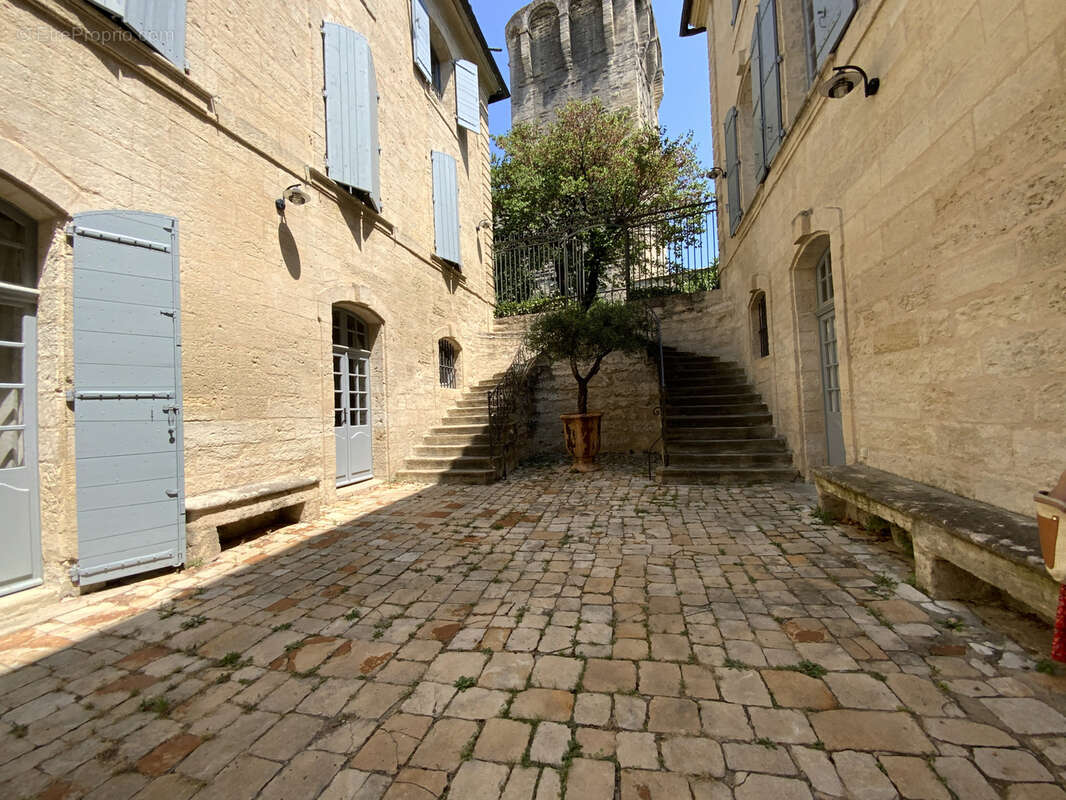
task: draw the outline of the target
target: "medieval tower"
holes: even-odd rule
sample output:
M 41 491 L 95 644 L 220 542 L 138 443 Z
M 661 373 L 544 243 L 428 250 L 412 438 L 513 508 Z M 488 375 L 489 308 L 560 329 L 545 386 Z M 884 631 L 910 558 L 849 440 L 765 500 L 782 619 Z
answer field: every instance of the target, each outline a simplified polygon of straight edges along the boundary
M 517 11 L 508 24 L 505 32 L 510 61 L 512 123 L 529 121 L 540 124 L 554 120 L 556 110 L 570 100 L 598 98 L 609 108 L 631 107 L 640 121 L 653 125 L 658 125 L 658 110 L 663 94 L 663 75 L 661 49 L 650 0 L 536 0 Z

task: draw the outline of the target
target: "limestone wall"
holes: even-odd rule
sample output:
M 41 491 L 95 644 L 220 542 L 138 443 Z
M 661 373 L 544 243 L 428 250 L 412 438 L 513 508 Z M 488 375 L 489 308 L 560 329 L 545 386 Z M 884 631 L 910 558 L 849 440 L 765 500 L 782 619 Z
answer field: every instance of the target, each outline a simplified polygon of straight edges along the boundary
M 610 108 L 629 107 L 643 123 L 657 125 L 663 78 L 661 49 L 650 0 L 539 0 L 522 7 L 509 21 L 506 31 L 510 68 L 512 122 L 550 123 L 555 117 L 555 111 L 572 99 L 599 99 Z
M 599 373 L 589 383 L 589 410 L 602 412 L 601 429 L 601 451 L 605 453 L 643 453 L 655 443 L 660 433 L 660 418 L 654 413 L 659 404 L 657 367 L 654 361 L 643 356 L 614 353 L 605 358 Z M 532 449 L 534 453 L 564 453 L 565 448 L 560 415 L 577 411 L 577 386 L 568 364 L 559 363 L 543 369 L 537 376 L 535 394 L 536 423 Z
M 862 3 L 822 76 L 835 64 L 859 64 L 881 80 L 880 92 L 867 99 L 859 89 L 841 99 L 825 99 L 807 86 L 803 50 L 797 47 L 790 4 L 779 2 L 786 137 L 763 185 L 755 184 L 750 134 L 740 127 L 744 218 L 732 238 L 722 213 L 722 300 L 732 304 L 738 338 L 730 349 L 709 331 L 706 348 L 738 355 L 762 392 L 803 470 L 826 460 L 813 272 L 818 256 L 829 245 L 833 268 L 847 462 L 860 462 L 1023 513 L 1031 513 L 1032 491 L 1052 485 L 1066 463 L 1066 108 L 1061 99 L 1066 86 L 1066 6 L 1059 2 L 991 3 L 974 0 L 873 0 Z M 713 3 L 705 20 L 711 51 L 711 102 L 716 152 L 724 152 L 721 133 L 730 106 L 750 107 L 745 70 L 756 2 L 743 0 L 734 26 L 729 3 Z M 771 355 L 760 359 L 753 349 L 749 310 L 753 291 L 767 294 Z M 720 207 L 729 202 L 725 180 L 718 182 Z
M 484 62 L 481 69 L 481 133 L 456 128 L 453 84 L 439 98 L 413 66 L 408 0 L 377 0 L 373 3 L 191 0 L 188 4 L 186 73 L 182 73 L 137 41 L 115 41 L 116 26 L 89 3 L 29 0 L 0 6 L 0 29 L 17 34 L 0 37 L 0 108 L 0 194 L 42 221 L 40 333 L 41 494 L 46 581 L 64 582 L 66 566 L 76 555 L 73 415 L 62 396 L 72 386 L 71 321 L 72 250 L 61 226 L 78 211 L 119 207 L 175 215 L 180 229 L 186 487 L 189 496 L 293 473 L 320 476 L 323 501 L 335 496 L 331 366 L 331 306 L 344 303 L 370 322 L 374 331 L 372 400 L 375 475 L 387 479 L 458 393 L 438 385 L 437 341 L 448 335 L 463 347 L 461 379 L 467 384 L 483 379 L 481 336 L 491 329 L 494 300 L 490 233 L 477 223 L 491 216 L 486 98 L 496 89 Z M 376 216 L 325 179 L 322 20 L 340 22 L 368 36 L 375 61 L 379 94 L 382 215 Z M 450 152 L 458 162 L 463 273 L 435 259 L 430 152 Z M 456 2 L 428 3 L 448 58 L 485 59 Z M 306 183 L 312 200 L 280 218 L 273 203 L 287 185 Z

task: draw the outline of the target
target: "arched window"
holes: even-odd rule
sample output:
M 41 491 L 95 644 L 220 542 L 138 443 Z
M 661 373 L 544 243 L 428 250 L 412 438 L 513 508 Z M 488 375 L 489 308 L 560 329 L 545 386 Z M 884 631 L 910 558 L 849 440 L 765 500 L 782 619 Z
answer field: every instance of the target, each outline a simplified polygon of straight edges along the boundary
M 572 58 L 576 61 L 586 60 L 589 56 L 604 49 L 605 47 L 601 4 L 592 0 L 572 0 L 569 7 L 570 19 L 570 37 Z
M 457 388 L 458 383 L 457 376 L 459 347 L 453 340 L 446 338 L 441 338 L 438 343 L 439 373 L 440 385 L 445 388 Z
M 770 352 L 767 307 L 765 293 L 760 292 L 752 305 L 752 328 L 755 346 L 759 358 L 768 357 Z
M 544 75 L 560 68 L 564 62 L 560 40 L 560 29 L 558 11 L 553 5 L 546 4 L 535 10 L 530 17 L 529 24 L 532 69 L 534 75 Z

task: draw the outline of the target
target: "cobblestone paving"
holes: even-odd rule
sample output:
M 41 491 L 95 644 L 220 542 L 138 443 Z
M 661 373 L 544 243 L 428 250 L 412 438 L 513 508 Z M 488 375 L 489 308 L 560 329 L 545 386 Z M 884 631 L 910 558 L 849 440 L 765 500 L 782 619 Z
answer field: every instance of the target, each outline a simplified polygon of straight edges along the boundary
M 848 527 L 822 525 L 811 514 L 814 496 L 802 485 L 747 488 L 659 487 L 616 467 L 589 477 L 552 467 L 526 471 L 492 487 L 377 487 L 335 507 L 317 524 L 288 527 L 232 549 L 208 567 L 122 586 L 50 607 L 47 621 L 0 635 L 0 798 L 305 798 L 519 800 L 744 800 L 822 797 L 1052 800 L 1066 797 L 1066 694 L 1063 679 L 1038 673 L 1022 648 L 986 630 L 962 605 L 933 603 L 905 582 L 908 567 L 886 545 Z

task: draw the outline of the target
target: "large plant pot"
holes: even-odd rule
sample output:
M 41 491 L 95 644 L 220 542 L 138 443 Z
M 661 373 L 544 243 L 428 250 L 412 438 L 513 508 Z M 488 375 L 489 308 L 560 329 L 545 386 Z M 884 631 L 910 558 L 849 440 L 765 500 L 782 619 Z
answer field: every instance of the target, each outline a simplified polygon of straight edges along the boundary
M 574 469 L 580 472 L 591 472 L 599 469 L 596 458 L 600 449 L 600 432 L 602 413 L 598 412 L 583 414 L 565 414 L 560 417 L 563 422 L 566 447 L 568 452 L 574 460 Z

